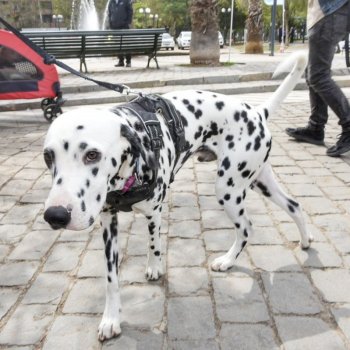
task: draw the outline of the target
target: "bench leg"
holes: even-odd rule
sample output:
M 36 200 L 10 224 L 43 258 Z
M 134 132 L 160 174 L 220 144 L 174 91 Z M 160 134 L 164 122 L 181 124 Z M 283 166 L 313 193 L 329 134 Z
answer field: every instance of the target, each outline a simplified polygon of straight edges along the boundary
M 86 64 L 85 57 L 81 57 L 83 58 L 80 58 L 80 72 L 83 72 L 83 69 L 82 69 L 84 65 L 84 73 L 88 73 L 87 66 Z
M 156 55 L 149 55 L 147 67 L 146 65 L 146 68 L 149 68 L 150 63 L 151 59 L 155 59 L 154 60 L 156 63 L 157 69 L 160 69 L 157 59 Z

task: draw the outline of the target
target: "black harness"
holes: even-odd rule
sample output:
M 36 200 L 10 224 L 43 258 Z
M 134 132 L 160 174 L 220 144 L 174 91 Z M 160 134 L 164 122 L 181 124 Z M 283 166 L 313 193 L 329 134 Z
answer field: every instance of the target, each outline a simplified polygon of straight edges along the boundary
M 189 149 L 189 145 L 185 139 L 183 124 L 175 108 L 171 102 L 157 95 L 141 95 L 127 104 L 118 106 L 117 108 L 126 108 L 132 110 L 134 115 L 136 115 L 146 131 L 151 141 L 151 149 L 154 153 L 157 166 L 152 172 L 152 177 L 149 182 L 141 183 L 138 181 L 137 170 L 138 164 L 135 165 L 135 170 L 133 176 L 136 180 L 132 187 L 126 190 L 125 189 L 108 192 L 106 201 L 111 207 L 117 211 L 132 211 L 131 206 L 152 196 L 157 183 L 157 179 L 160 150 L 163 145 L 163 136 L 160 122 L 157 117 L 157 113 L 163 117 L 168 127 L 170 134 L 175 145 L 176 153 L 176 157 L 175 166 L 181 153 Z M 171 181 L 174 180 L 172 175 Z

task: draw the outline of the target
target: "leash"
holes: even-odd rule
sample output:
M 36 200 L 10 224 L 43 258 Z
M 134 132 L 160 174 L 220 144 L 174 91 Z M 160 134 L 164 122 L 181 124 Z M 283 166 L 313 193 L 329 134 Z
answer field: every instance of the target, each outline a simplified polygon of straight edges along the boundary
M 96 83 L 96 84 L 110 90 L 112 90 L 122 94 L 125 89 L 127 94 L 134 93 L 129 87 L 123 84 L 114 84 L 94 79 L 76 70 L 62 62 L 57 60 L 55 56 L 48 53 L 19 31 L 7 22 L 2 18 L 0 16 L 0 21 L 8 30 L 12 32 L 28 46 L 39 55 L 43 58 L 43 62 L 48 65 L 54 64 L 69 72 L 86 80 Z

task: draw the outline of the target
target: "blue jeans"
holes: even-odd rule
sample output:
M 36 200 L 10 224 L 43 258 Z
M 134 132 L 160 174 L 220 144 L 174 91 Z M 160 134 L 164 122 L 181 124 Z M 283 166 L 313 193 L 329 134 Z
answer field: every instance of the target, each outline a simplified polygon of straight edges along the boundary
M 309 124 L 317 128 L 323 128 L 327 122 L 328 118 L 328 105 L 339 118 L 339 123 L 343 128 L 350 129 L 350 108 L 348 100 L 339 87 L 334 81 L 331 76 L 331 67 L 335 52 L 335 48 L 338 42 L 344 39 L 347 33 L 348 5 L 347 3 L 338 10 L 322 19 L 309 30 L 309 59 L 306 77 L 309 88 L 311 114 Z

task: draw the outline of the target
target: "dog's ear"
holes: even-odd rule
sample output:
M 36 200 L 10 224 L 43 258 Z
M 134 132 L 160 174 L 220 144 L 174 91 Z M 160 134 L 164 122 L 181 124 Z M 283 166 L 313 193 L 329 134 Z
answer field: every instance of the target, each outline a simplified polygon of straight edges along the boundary
M 141 156 L 148 168 L 152 169 L 152 170 L 156 168 L 158 165 L 153 154 L 154 153 L 146 155 L 145 151 L 140 139 L 135 131 L 134 131 L 129 127 L 126 125 L 122 124 L 121 127 L 121 136 L 125 137 L 130 144 L 131 146 L 131 153 L 134 157 L 134 159 Z

